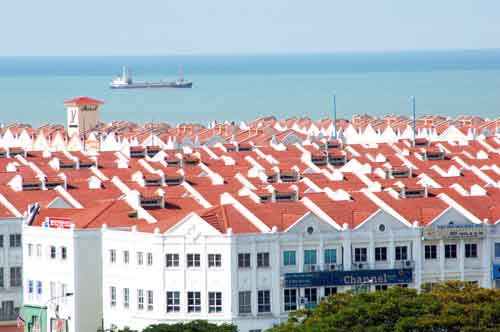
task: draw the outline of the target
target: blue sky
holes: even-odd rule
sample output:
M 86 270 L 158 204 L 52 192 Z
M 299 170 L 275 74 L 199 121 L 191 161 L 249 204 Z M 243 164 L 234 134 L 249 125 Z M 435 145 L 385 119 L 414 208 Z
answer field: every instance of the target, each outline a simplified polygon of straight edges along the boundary
M 173 0 L 79 0 L 16 0 L 2 2 L 0 14 L 0 55 L 103 55 L 126 54 L 290 53 L 323 53 L 353 51 L 373 51 L 500 48 L 498 34 L 500 30 L 500 0 L 337 0 Z

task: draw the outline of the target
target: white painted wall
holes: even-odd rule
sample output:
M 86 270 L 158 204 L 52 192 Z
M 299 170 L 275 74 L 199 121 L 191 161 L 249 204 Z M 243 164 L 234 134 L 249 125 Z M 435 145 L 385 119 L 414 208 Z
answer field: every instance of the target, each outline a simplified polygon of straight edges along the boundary
M 3 287 L 0 287 L 0 304 L 5 301 L 14 301 L 14 308 L 20 308 L 22 305 L 22 287 L 11 287 L 10 278 L 10 267 L 22 267 L 23 265 L 22 254 L 23 256 L 22 243 L 20 247 L 10 247 L 10 243 L 9 239 L 11 234 L 22 234 L 22 218 L 0 218 L 0 234 L 3 238 L 3 247 L 0 247 L 0 266 L 3 270 Z M 22 235 L 21 237 L 21 244 L 22 242 Z
M 26 258 L 25 279 L 41 279 L 48 285 L 48 281 L 59 275 L 77 294 L 73 303 L 71 299 L 61 312 L 71 317 L 76 330 L 93 330 L 103 316 L 105 329 L 115 325 L 121 328 L 127 326 L 133 329 L 141 329 L 150 324 L 178 322 L 197 319 L 205 319 L 211 322 L 231 322 L 237 324 L 240 331 L 245 332 L 251 329 L 264 329 L 286 320 L 288 313 L 284 311 L 283 287 L 281 281 L 284 273 L 304 271 L 303 249 L 317 249 L 318 266 L 323 266 L 324 249 L 337 249 L 337 262 L 345 267 L 352 266 L 354 247 L 366 247 L 368 252 L 367 267 L 371 269 L 400 268 L 399 262 L 395 261 L 394 247 L 404 245 L 408 247 L 408 259 L 414 261 L 413 283 L 408 286 L 419 288 L 422 282 L 434 282 L 447 279 L 457 279 L 479 282 L 481 286 L 491 287 L 491 262 L 500 262 L 500 258 L 494 258 L 494 242 L 500 242 L 500 232 L 493 226 L 489 226 L 487 238 L 480 239 L 448 241 L 459 244 L 457 259 L 445 260 L 443 250 L 444 241 L 435 241 L 439 245 L 438 260 L 424 260 L 423 246 L 430 241 L 422 239 L 421 227 L 408 226 L 382 210 L 372 215 L 368 221 L 354 230 L 338 230 L 313 214 L 307 214 L 286 232 L 270 232 L 255 234 L 222 234 L 194 214 L 165 234 L 103 228 L 95 231 L 56 230 L 25 227 L 25 241 L 39 243 L 48 246 L 54 243 L 68 246 L 68 261 L 63 263 L 44 258 L 40 259 Z M 470 222 L 455 210 L 449 209 L 435 220 L 434 225 L 447 225 L 452 219 L 457 226 Z M 259 313 L 257 309 L 257 294 L 258 290 L 271 290 L 271 313 Z M 252 291 L 252 313 L 243 315 L 239 314 L 238 291 Z M 180 291 L 180 309 L 178 313 L 166 313 L 166 291 Z M 199 291 L 201 295 L 201 313 L 187 313 L 187 291 Z M 208 313 L 208 295 L 209 291 L 222 292 L 222 313 Z M 464 258 L 464 245 L 471 242 L 478 243 L 479 257 L 468 259 Z M 201 263 L 199 268 L 186 268 L 186 257 L 188 253 L 200 253 Z M 207 257 L 208 253 L 220 253 L 222 258 L 222 267 L 208 268 Z M 283 266 L 283 254 L 285 250 L 296 250 L 296 266 Z M 180 267 L 170 268 L 165 267 L 166 253 L 179 253 Z M 238 268 L 238 253 L 251 253 L 251 268 Z M 270 256 L 270 267 L 257 267 L 258 252 L 268 252 Z M 375 247 L 387 247 L 387 261 L 375 261 Z M 144 289 L 144 310 L 137 308 L 137 289 Z M 123 307 L 123 288 L 129 288 L 130 308 Z M 147 290 L 152 290 L 154 295 L 153 309 L 148 311 Z M 110 303 L 110 289 L 116 286 L 116 305 L 112 307 Z M 110 263 L 110 252 L 113 248 L 116 253 L 116 262 Z M 143 252 L 143 265 L 138 265 L 137 252 Z M 129 263 L 124 264 L 123 251 L 129 251 Z M 324 296 L 324 288 L 318 286 L 318 299 Z M 152 265 L 147 264 L 147 253 L 153 255 Z M 41 303 L 36 299 L 28 299 L 27 303 Z M 338 287 L 339 292 L 347 290 L 349 286 Z M 299 289 L 299 297 L 304 295 L 304 289 Z M 308 227 L 313 227 L 313 233 L 307 233 Z

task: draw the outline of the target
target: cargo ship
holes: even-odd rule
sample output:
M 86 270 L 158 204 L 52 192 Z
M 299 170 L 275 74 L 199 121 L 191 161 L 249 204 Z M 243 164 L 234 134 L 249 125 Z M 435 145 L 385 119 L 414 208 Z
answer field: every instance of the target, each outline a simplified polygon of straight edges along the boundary
M 164 80 L 148 82 L 150 81 L 133 81 L 132 77 L 127 67 L 123 67 L 122 75 L 115 78 L 111 80 L 110 87 L 112 89 L 122 89 L 145 88 L 192 88 L 192 82 L 185 80 L 182 74 L 180 74 L 178 79 L 174 81 L 162 81 Z

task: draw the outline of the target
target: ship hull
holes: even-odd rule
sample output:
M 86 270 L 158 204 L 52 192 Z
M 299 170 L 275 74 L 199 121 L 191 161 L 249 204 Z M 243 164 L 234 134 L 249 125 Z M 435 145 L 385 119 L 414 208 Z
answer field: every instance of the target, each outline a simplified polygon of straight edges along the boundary
M 112 89 L 136 89 L 159 88 L 192 88 L 192 82 L 185 82 L 181 83 L 171 82 L 163 82 L 159 83 L 135 83 L 119 85 L 115 85 L 111 84 L 110 87 Z

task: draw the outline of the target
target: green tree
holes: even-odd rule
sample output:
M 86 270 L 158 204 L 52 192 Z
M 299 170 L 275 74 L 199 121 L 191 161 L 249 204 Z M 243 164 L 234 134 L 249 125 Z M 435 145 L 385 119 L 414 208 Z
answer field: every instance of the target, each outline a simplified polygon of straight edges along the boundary
M 345 293 L 334 295 L 322 302 L 313 310 L 300 310 L 291 314 L 287 322 L 279 326 L 272 328 L 267 332 L 487 332 L 500 331 L 500 291 L 496 289 L 484 289 L 467 283 L 450 281 L 430 288 L 423 289 L 420 293 L 413 289 L 394 287 L 386 291 L 359 294 Z
M 237 332 L 237 329 L 235 325 L 227 324 L 220 324 L 220 325 L 209 323 L 203 320 L 197 320 L 185 323 L 167 324 L 157 324 L 148 326 L 143 332 Z

